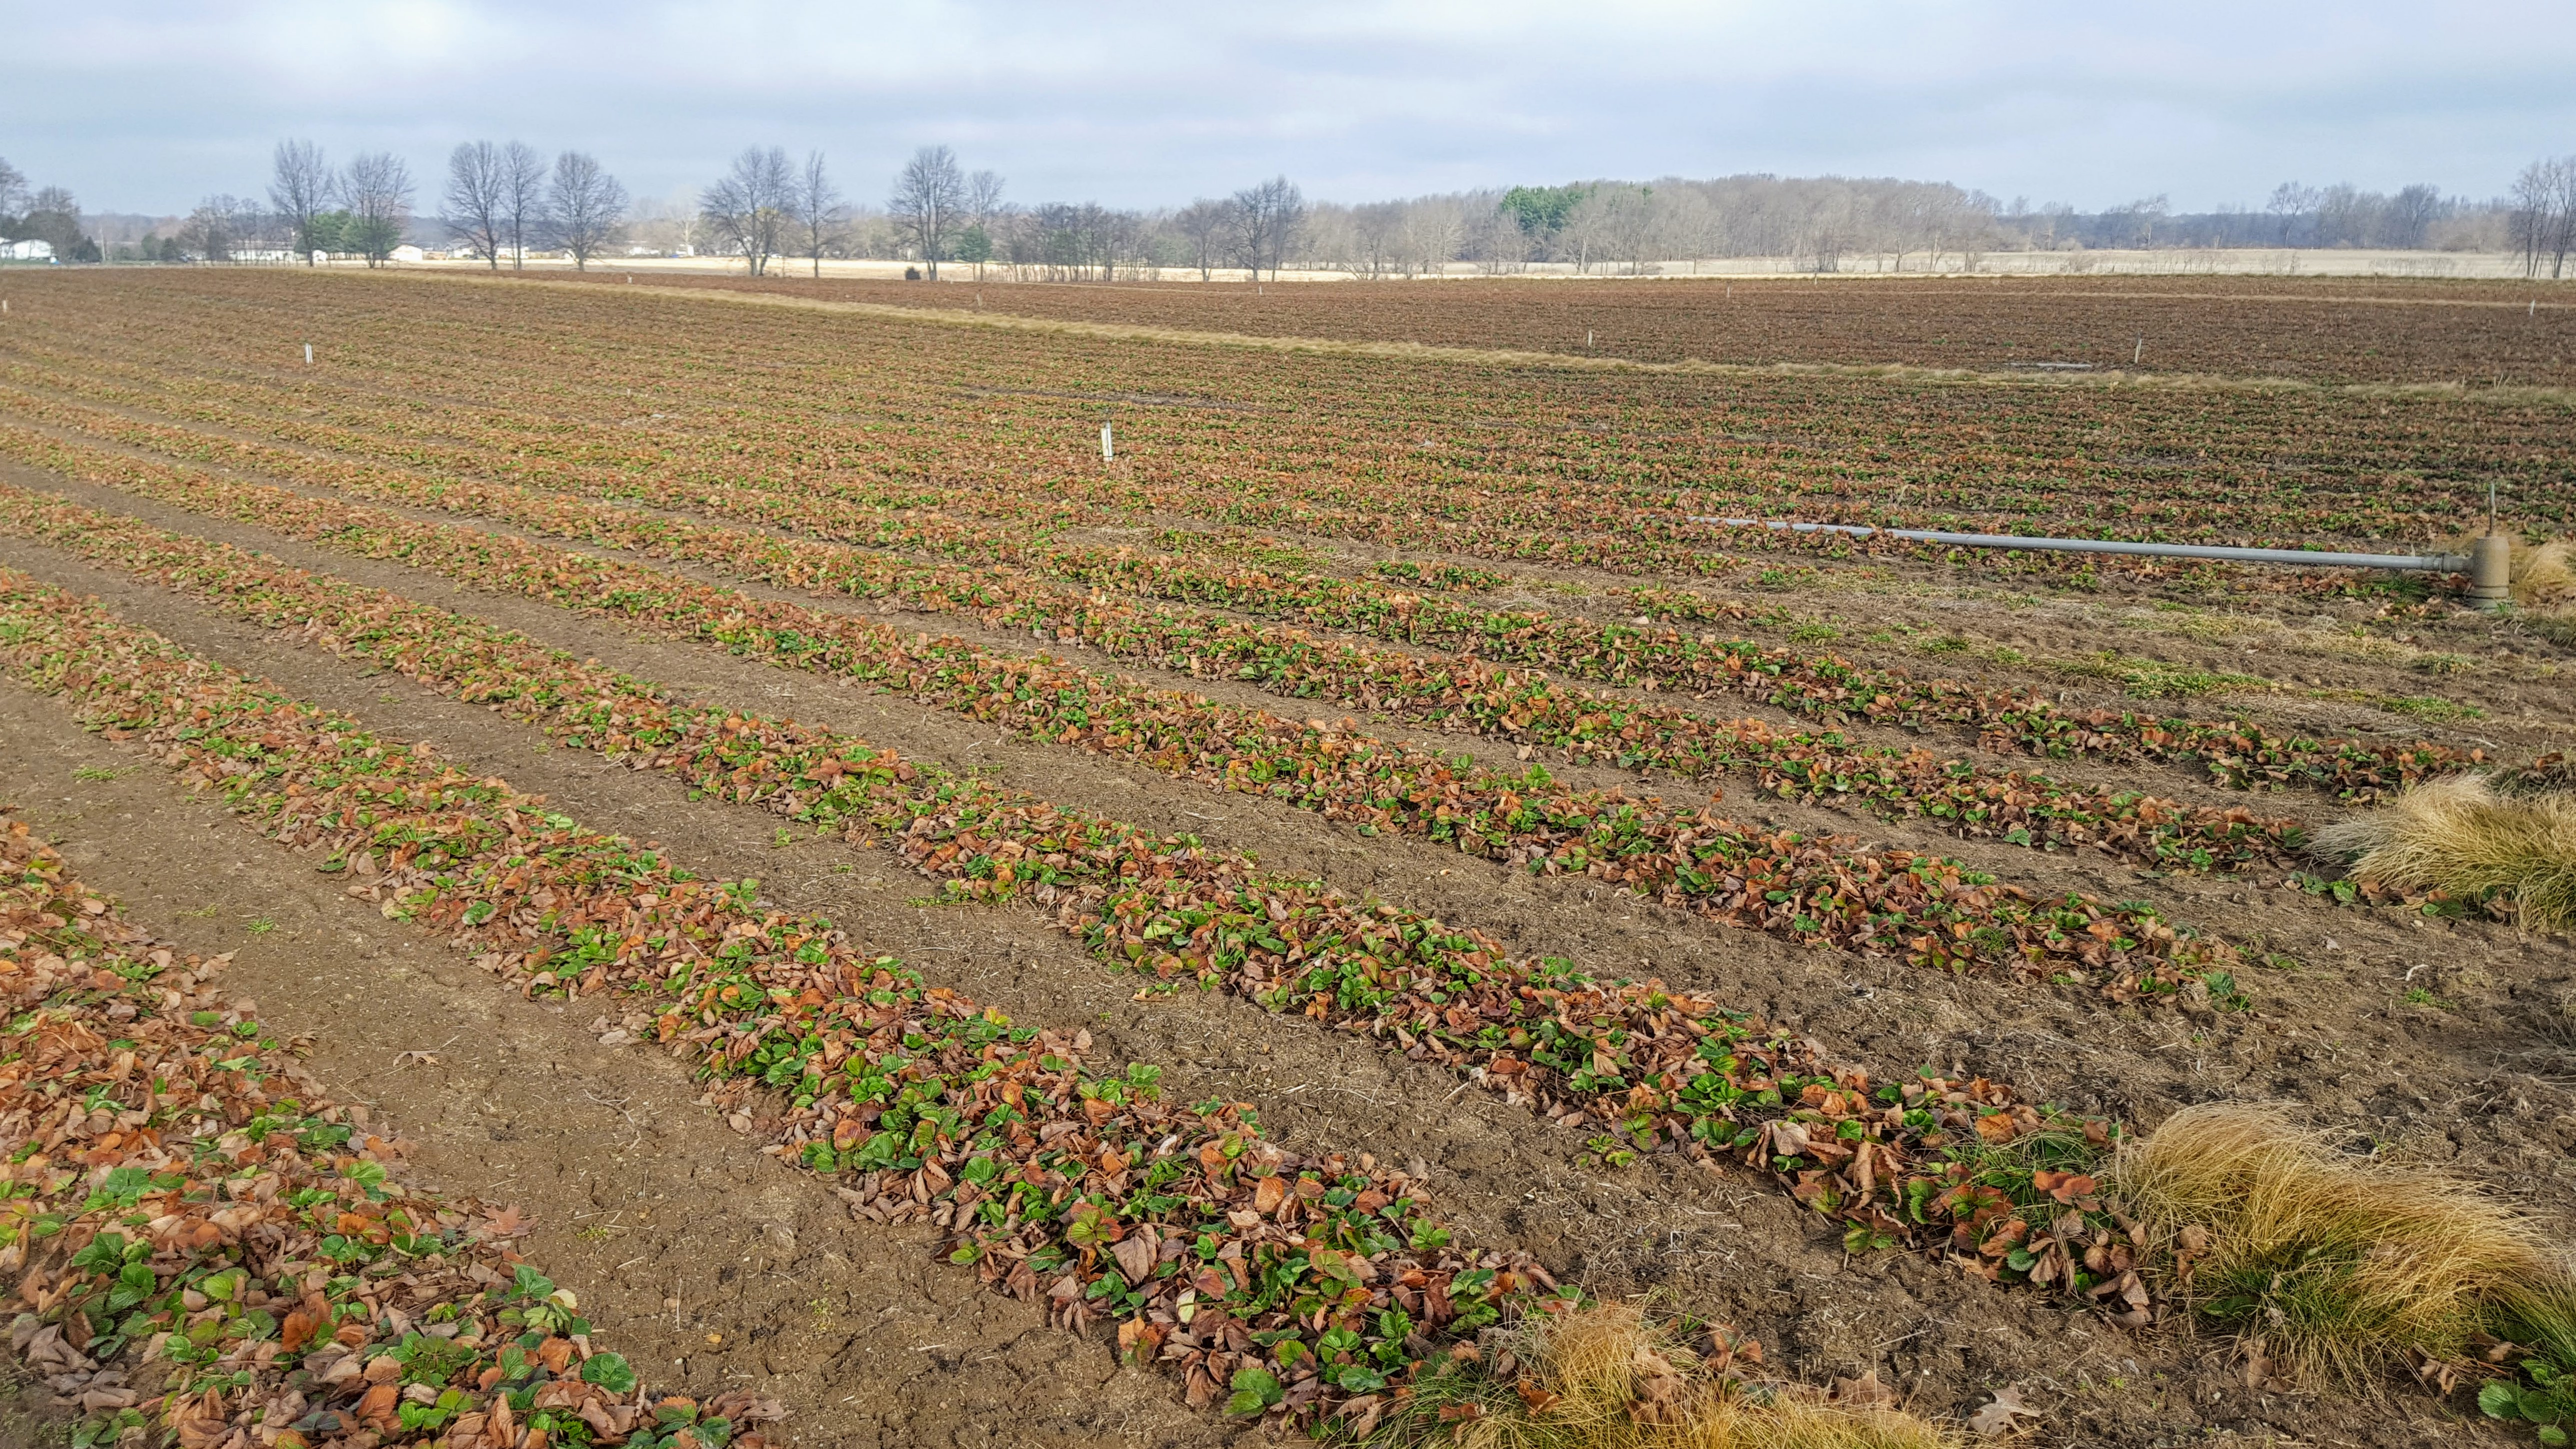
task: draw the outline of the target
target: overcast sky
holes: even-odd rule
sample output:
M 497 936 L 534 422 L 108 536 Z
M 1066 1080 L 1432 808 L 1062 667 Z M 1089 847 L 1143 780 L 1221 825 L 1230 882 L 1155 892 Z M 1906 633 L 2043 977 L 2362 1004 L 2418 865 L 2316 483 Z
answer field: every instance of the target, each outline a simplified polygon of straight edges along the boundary
M 385 147 L 408 157 L 428 208 L 447 148 L 477 136 L 591 150 L 641 198 L 698 186 L 747 143 L 823 149 L 853 197 L 880 202 L 899 160 L 920 143 L 951 143 L 968 167 L 1002 171 L 1013 199 L 1169 205 L 1285 171 L 1316 199 L 1359 200 L 1516 182 L 1742 173 L 1900 175 L 2092 209 L 2166 192 L 2180 211 L 2260 202 L 2283 179 L 2385 189 L 2420 180 L 2473 196 L 2496 195 L 2530 158 L 2576 152 L 2576 5 L 2566 0 L 2168 0 L 2146 5 L 2073 0 L 2021 4 L 1589 0 L 1300 0 L 1292 5 L 925 1 L 871 4 L 275 0 L 271 3 L 0 0 L 0 152 L 38 183 L 68 184 L 90 211 L 181 212 L 206 192 L 258 192 L 277 137 L 311 137 L 334 158 Z

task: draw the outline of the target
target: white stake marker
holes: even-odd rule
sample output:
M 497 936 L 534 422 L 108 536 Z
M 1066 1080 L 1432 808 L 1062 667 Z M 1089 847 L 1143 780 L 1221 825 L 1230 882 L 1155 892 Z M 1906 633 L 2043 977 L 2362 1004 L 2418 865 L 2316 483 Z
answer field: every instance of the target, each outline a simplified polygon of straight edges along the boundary
M 2143 347 L 2143 336 L 2139 336 L 2136 341 L 2136 345 L 2133 351 L 2133 366 L 2138 364 L 2142 361 Z
M 1104 461 L 1111 461 L 1114 457 L 1112 426 L 1108 423 L 1104 423 L 1101 432 L 1101 449 Z
M 313 349 L 311 343 L 306 343 L 303 348 L 305 365 L 310 366 L 313 362 Z

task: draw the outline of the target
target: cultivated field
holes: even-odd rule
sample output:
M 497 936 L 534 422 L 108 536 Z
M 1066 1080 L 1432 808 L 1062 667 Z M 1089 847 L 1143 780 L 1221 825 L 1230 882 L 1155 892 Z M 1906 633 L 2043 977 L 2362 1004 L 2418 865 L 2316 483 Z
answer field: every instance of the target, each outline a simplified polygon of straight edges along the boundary
M 2559 283 L 2344 278 L 2064 277 L 1750 279 L 1219 284 L 1019 285 L 951 277 L 941 284 L 801 278 L 785 263 L 779 275 L 762 279 L 608 270 L 578 276 L 589 283 L 713 288 L 913 308 L 983 311 L 1057 320 L 1238 334 L 1543 352 L 1657 363 L 1888 365 L 1981 370 L 2038 369 L 2043 363 L 2160 378 L 2194 374 L 2334 382 L 2568 386 L 2576 376 L 2576 293 Z
M 0 987 L 12 995 L 0 1249 L 28 1415 L 78 1420 L 74 1441 L 254 1445 L 1210 1444 L 1299 1432 L 1395 1444 L 2526 1443 L 2576 1411 L 2576 1295 L 2563 1254 L 2576 1211 L 2576 583 L 2555 540 L 2576 531 L 2576 324 L 2562 292 L 2469 283 L 2210 281 L 1270 288 L 921 287 L 148 270 L 11 277 L 0 337 Z M 2515 610 L 2470 612 L 2461 578 L 1993 553 L 1723 527 L 1723 515 L 2409 552 L 2481 531 L 2491 483 L 2520 545 Z

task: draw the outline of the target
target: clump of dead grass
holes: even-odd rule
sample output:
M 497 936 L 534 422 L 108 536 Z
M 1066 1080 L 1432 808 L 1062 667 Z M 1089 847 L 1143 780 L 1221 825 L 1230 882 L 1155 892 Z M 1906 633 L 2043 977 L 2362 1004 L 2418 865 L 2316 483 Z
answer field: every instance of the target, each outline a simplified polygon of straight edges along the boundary
M 2529 627 L 2537 636 L 2564 647 L 2576 647 L 2576 543 L 2557 541 L 2530 548 L 2516 547 L 2510 580 L 2514 599 L 2523 610 Z
M 2106 1188 L 2174 1258 L 2179 1288 L 2203 1311 L 2239 1327 L 2249 1359 L 2302 1376 L 2367 1386 L 2395 1367 L 2457 1362 L 2484 1333 L 2511 1339 L 2563 1361 L 2576 1361 L 2576 1295 L 2566 1262 L 2529 1221 L 2476 1188 L 2436 1173 L 2350 1157 L 2266 1107 L 2221 1103 L 2186 1109 L 2118 1154 L 2106 1175 Z
M 1897 1406 L 1895 1395 L 1872 1378 L 1842 1384 L 1838 1395 L 1794 1385 L 1756 1384 L 1725 1374 L 1731 1355 L 1714 1364 L 1686 1344 L 1677 1326 L 1634 1305 L 1608 1304 L 1542 1317 L 1512 1336 L 1497 1336 L 1488 1359 L 1457 1363 L 1421 1384 L 1403 1411 L 1385 1420 L 1368 1440 L 1372 1445 L 1452 1444 L 1472 1449 L 1956 1449 L 1957 1436 Z
M 2352 879 L 2404 889 L 2440 889 L 2454 896 L 2475 898 L 2494 893 L 2511 902 L 2523 927 L 2545 932 L 2576 926 L 2576 796 L 2561 793 L 2503 796 L 2484 776 L 2459 776 L 2419 785 L 2369 816 L 2320 829 L 2313 845 L 2320 854 L 2348 861 Z
M 2562 539 L 2533 546 L 2516 541 L 2512 548 L 2510 583 L 2514 600 L 2526 608 L 2548 608 L 2576 603 L 2576 545 Z

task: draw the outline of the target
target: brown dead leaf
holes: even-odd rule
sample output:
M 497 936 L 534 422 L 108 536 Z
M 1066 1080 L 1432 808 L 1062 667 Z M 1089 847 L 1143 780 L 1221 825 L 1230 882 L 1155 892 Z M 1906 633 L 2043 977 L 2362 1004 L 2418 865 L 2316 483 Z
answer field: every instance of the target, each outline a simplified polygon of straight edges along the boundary
M 1121 1240 L 1112 1246 L 1111 1253 L 1130 1286 L 1147 1283 L 1156 1256 L 1153 1245 L 1139 1234 Z
M 1261 1178 L 1255 1188 L 1254 1211 L 1266 1216 L 1276 1211 L 1288 1195 L 1288 1186 L 1284 1179 L 1275 1174 Z
M 1835 1402 L 1862 1406 L 1895 1407 L 1900 1398 L 1893 1388 L 1881 1382 L 1873 1366 L 1857 1378 L 1835 1378 L 1830 1395 Z
M 2041 1170 L 2033 1174 L 2033 1187 L 2039 1191 L 2047 1193 L 2059 1203 L 2072 1203 L 2076 1198 L 2089 1196 L 2097 1192 L 2098 1184 L 2094 1178 L 2086 1174 Z
M 355 1413 L 360 1421 L 381 1431 L 389 1432 L 395 1427 L 396 1405 L 400 1391 L 397 1383 L 389 1379 L 374 1383 L 361 1400 Z
M 1992 1401 L 1970 1416 L 1967 1426 L 1980 1436 L 1997 1437 L 2014 1432 L 2018 1428 L 2017 1419 L 2026 1418 L 2036 1420 L 2040 1415 L 2022 1401 L 2020 1388 L 2016 1385 L 1998 1391 Z

